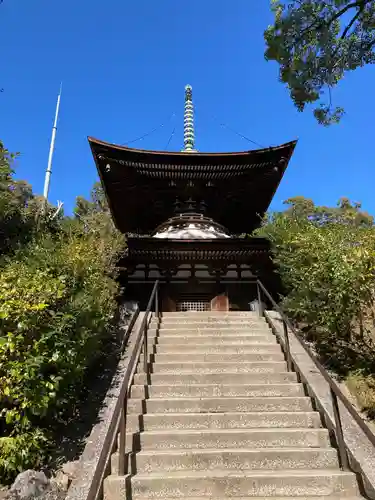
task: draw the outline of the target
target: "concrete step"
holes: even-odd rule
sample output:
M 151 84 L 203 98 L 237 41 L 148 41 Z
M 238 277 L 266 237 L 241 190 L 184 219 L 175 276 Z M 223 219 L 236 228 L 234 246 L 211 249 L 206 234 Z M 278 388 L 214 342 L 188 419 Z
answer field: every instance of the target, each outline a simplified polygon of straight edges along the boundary
M 233 332 L 237 331 L 242 332 L 254 332 L 258 331 L 263 332 L 269 332 L 270 330 L 266 324 L 240 324 L 226 323 L 228 324 L 220 323 L 215 324 L 191 323 L 177 323 L 175 324 L 162 324 L 159 330 L 163 332 L 174 331 L 181 331 L 181 332 L 189 330 L 196 331 L 224 331 Z
M 258 328 L 250 327 L 223 327 L 215 326 L 199 327 L 192 325 L 183 326 L 169 327 L 163 327 L 158 330 L 159 334 L 163 336 L 163 334 L 180 336 L 181 335 L 186 335 L 227 334 L 233 335 L 235 333 L 251 335 L 273 335 L 272 331 L 266 327 L 256 327 Z M 150 328 L 148 333 L 157 332 L 156 328 Z
M 195 430 L 206 429 L 223 429 L 266 428 L 321 428 L 321 420 L 318 412 L 308 411 L 304 412 L 300 411 L 292 412 L 260 412 L 254 412 L 198 413 L 150 413 L 143 415 L 139 414 L 128 415 L 127 420 L 127 428 L 131 431 L 146 430 L 144 431 L 157 430 L 176 430 L 191 429 Z
M 173 373 L 177 374 L 188 373 L 272 373 L 286 371 L 286 363 L 279 361 L 260 361 L 258 362 L 181 362 L 159 363 L 159 362 L 152 364 L 150 368 L 152 373 Z M 138 368 L 142 371 L 142 365 Z
M 174 344 L 178 339 L 178 343 L 188 345 L 209 345 L 216 346 L 219 344 L 225 346 L 267 344 L 269 343 L 274 344 L 278 343 L 275 335 L 253 335 L 241 334 L 227 335 L 229 334 L 221 335 L 206 335 L 202 336 L 196 335 L 179 335 L 177 340 L 175 335 L 168 335 L 164 334 L 161 336 L 156 338 L 157 345 Z
M 288 383 L 286 384 L 238 385 L 197 384 L 191 385 L 186 384 L 182 385 L 151 385 L 147 387 L 146 385 L 134 385 L 131 389 L 131 397 L 142 399 L 148 394 L 148 397 L 155 398 L 192 397 L 280 397 L 285 396 L 289 397 L 298 396 L 305 396 L 303 384 L 294 384 Z
M 298 497 L 314 496 L 319 498 L 332 495 L 342 499 L 359 495 L 356 478 L 353 473 L 336 470 L 324 470 L 266 471 L 224 471 L 216 471 L 169 472 L 138 474 L 131 478 L 131 485 L 132 499 L 137 500 L 141 498 L 166 498 L 170 497 L 187 498 L 195 497 L 212 498 L 217 496 L 227 498 L 246 496 L 253 497 Z M 108 483 L 112 481 L 117 484 L 112 486 L 112 493 L 124 492 L 126 477 L 111 476 L 107 479 L 105 500 L 124 498 L 123 496 L 108 496 L 110 489 Z
M 223 315 L 197 316 L 192 315 L 188 316 L 174 316 L 162 317 L 160 321 L 161 324 L 176 323 L 180 321 L 183 322 L 191 322 L 196 323 L 200 322 L 205 323 L 213 323 L 217 322 L 230 323 L 230 322 L 235 323 L 266 323 L 266 319 L 264 317 L 254 316 L 244 316 L 232 315 L 234 316 Z M 159 322 L 156 318 L 152 318 L 150 322 L 159 323 Z
M 269 361 L 284 361 L 285 358 L 280 348 L 278 352 L 274 352 L 266 353 L 268 352 L 252 353 L 237 353 L 233 354 L 227 353 L 191 353 L 187 354 L 187 352 L 183 353 L 157 353 L 155 356 L 155 363 L 183 362 L 187 359 L 191 362 L 196 362 L 200 363 L 205 362 L 217 363 L 222 362 L 246 362 Z
M 231 384 L 235 385 L 248 384 L 272 384 L 293 383 L 297 381 L 296 373 L 283 371 L 285 372 L 255 373 L 240 373 L 234 372 L 201 374 L 203 373 L 184 373 L 180 374 L 170 373 L 154 373 L 150 375 L 151 384 L 162 385 L 178 385 L 201 384 Z M 139 373 L 134 375 L 134 383 L 143 385 L 147 383 L 145 374 Z
M 248 310 L 249 311 L 193 311 L 163 312 L 161 318 L 163 320 L 171 318 L 215 318 L 219 317 L 224 318 L 259 318 L 259 314 L 257 312 Z
M 343 496 L 335 496 L 330 495 L 328 496 L 307 496 L 303 495 L 298 497 L 294 496 L 293 497 L 288 495 L 287 497 L 274 497 L 276 496 L 268 497 L 253 497 L 255 496 L 249 497 L 237 496 L 231 498 L 235 498 L 237 500 L 266 500 L 270 498 L 273 500 L 341 500 Z M 208 497 L 211 500 L 228 500 L 229 497 L 221 497 L 216 495 Z M 354 496 L 356 497 L 351 496 L 349 497 L 345 497 L 345 500 L 364 500 L 364 497 Z M 207 500 L 207 497 L 190 497 L 189 495 L 189 500 Z M 181 500 L 181 497 L 171 497 L 163 497 L 164 500 Z M 151 497 L 137 496 L 137 500 L 148 500 Z
M 297 429 L 274 429 L 210 429 L 196 430 L 192 429 L 176 430 L 165 430 L 145 431 L 140 433 L 137 437 L 140 448 L 132 451 L 147 450 L 217 449 L 272 448 L 327 448 L 331 445 L 327 429 L 319 428 Z M 134 441 L 131 433 L 127 441 L 130 452 Z
M 181 353 L 185 354 L 187 356 L 194 353 L 199 354 L 237 354 L 274 353 L 281 353 L 281 348 L 279 344 L 270 343 L 262 344 L 240 345 L 228 345 L 230 346 L 222 345 L 192 345 L 186 346 L 186 344 L 175 343 L 173 344 L 157 344 L 154 349 L 154 352 L 158 354 Z
M 226 330 L 233 331 L 240 330 L 250 331 L 254 330 L 269 331 L 269 328 L 266 323 L 230 322 L 217 322 L 213 323 L 197 322 L 182 322 L 181 321 L 174 323 L 163 323 L 159 326 L 159 330 L 163 331 L 170 330 L 185 330 L 189 329 L 194 330 Z M 156 328 L 156 324 L 151 323 L 150 327 Z
M 182 317 L 178 318 L 170 318 L 164 319 L 160 322 L 156 320 L 151 320 L 150 324 L 156 325 L 160 325 L 163 327 L 170 327 L 170 325 L 177 325 L 177 327 L 183 325 L 193 325 L 198 326 L 202 325 L 209 326 L 217 326 L 221 325 L 226 326 L 242 326 L 248 327 L 252 326 L 265 327 L 268 325 L 264 318 L 252 317 L 239 317 L 235 318 L 215 317 L 211 317 L 202 318 L 196 317 L 192 318 L 187 317 L 185 318 Z
M 224 450 L 214 449 L 166 450 L 139 451 L 136 455 L 136 472 L 141 473 L 149 472 L 176 471 L 190 470 L 195 471 L 224 470 L 284 470 L 307 469 L 339 469 L 337 450 L 330 448 L 303 448 L 299 449 L 291 448 L 280 448 L 268 449 L 262 448 L 238 449 L 234 448 Z M 118 460 L 118 454 L 113 454 L 113 464 L 112 473 L 116 473 Z
M 295 412 L 297 411 L 308 412 L 312 411 L 311 400 L 307 397 L 279 397 L 253 398 L 230 397 L 226 398 L 179 398 L 151 399 L 141 400 L 132 398 L 128 400 L 128 413 L 179 413 L 195 413 L 218 412 L 222 413 L 229 412 Z

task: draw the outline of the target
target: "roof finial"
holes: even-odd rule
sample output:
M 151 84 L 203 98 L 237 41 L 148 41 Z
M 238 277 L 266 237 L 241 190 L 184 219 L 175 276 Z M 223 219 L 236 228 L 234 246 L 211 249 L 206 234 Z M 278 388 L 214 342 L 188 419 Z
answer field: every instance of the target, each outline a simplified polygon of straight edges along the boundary
M 185 101 L 184 124 L 184 147 L 183 152 L 196 152 L 195 148 L 194 119 L 194 108 L 192 98 L 192 88 L 190 85 L 186 85 L 185 90 Z

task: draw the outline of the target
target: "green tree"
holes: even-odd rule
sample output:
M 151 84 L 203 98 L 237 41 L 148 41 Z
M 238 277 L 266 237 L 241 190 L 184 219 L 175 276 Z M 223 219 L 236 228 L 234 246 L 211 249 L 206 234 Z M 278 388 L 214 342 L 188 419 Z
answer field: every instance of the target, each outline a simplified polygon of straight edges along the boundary
M 56 216 L 56 208 L 49 206 L 44 212 L 44 198 L 34 195 L 31 186 L 24 181 L 14 180 L 13 163 L 15 157 L 0 142 L 0 410 L 0 481 L 11 481 L 17 473 L 26 468 L 34 468 L 47 464 L 54 426 L 62 422 L 79 397 L 88 372 L 117 345 L 115 322 L 119 289 L 116 279 L 116 263 L 124 248 L 124 238 L 114 227 L 100 183 L 94 184 L 90 200 L 78 198 L 74 217 Z
M 58 223 L 57 233 L 47 232 L 45 227 L 40 227 L 31 240 L 9 256 L 4 256 L 0 276 L 0 479 L 10 480 L 23 469 L 37 467 L 47 461 L 52 427 L 64 419 L 65 414 L 78 398 L 87 372 L 99 360 L 103 358 L 111 345 L 118 340 L 114 321 L 116 317 L 118 288 L 116 281 L 116 264 L 124 246 L 124 239 L 114 228 L 107 212 L 95 212 L 76 219 L 66 218 Z
M 317 350 L 330 365 L 342 373 L 349 370 L 371 365 L 371 369 L 375 369 L 374 347 L 369 336 L 365 337 L 363 326 L 367 317 L 371 327 L 375 293 L 375 228 L 371 217 L 361 212 L 359 203 L 355 204 L 343 197 L 334 208 L 314 206 L 313 201 L 300 197 L 287 200 L 288 209 L 284 212 L 272 214 L 257 232 L 260 236 L 268 238 L 272 243 L 274 258 L 281 276 L 284 287 L 285 295 L 282 299 L 283 306 L 287 312 L 315 343 Z
M 320 124 L 327 125 L 338 122 L 344 113 L 343 108 L 333 105 L 331 91 L 343 77 L 345 73 L 375 62 L 375 0 L 271 0 L 273 13 L 275 17 L 274 24 L 268 27 L 265 33 L 266 48 L 265 59 L 277 61 L 280 66 L 280 80 L 287 85 L 295 105 L 299 111 L 303 111 L 307 104 L 320 101 L 320 105 L 313 112 Z
M 18 154 L 13 154 L 8 151 L 0 141 L 0 256 L 15 251 L 31 240 L 38 230 L 50 232 L 56 232 L 63 214 L 61 212 L 57 218 L 53 216 L 56 210 L 55 207 L 48 204 L 45 214 L 41 216 L 44 198 L 33 194 L 31 186 L 25 181 L 15 179 L 13 167 Z
M 299 219 L 305 219 L 315 224 L 320 226 L 331 223 L 337 223 L 359 227 L 371 227 L 374 223 L 374 218 L 366 212 L 361 209 L 361 203 L 357 202 L 351 202 L 348 198 L 342 197 L 338 202 L 336 207 L 316 206 L 311 199 L 308 199 L 301 196 L 297 196 L 289 199 L 284 202 L 285 205 L 289 205 L 284 215 Z
M 32 231 L 33 223 L 28 216 L 27 210 L 29 201 L 32 197 L 31 187 L 27 183 L 20 181 L 18 182 L 13 179 L 14 172 L 12 168 L 17 155 L 9 152 L 0 140 L 0 254 L 7 252 L 12 248 L 20 241 L 27 241 Z
M 90 201 L 81 196 L 76 197 L 76 206 L 74 210 L 75 215 L 80 218 L 97 213 L 106 212 L 104 213 L 109 213 L 108 204 L 102 187 L 100 182 L 96 182 L 93 186 L 91 190 L 90 197 Z

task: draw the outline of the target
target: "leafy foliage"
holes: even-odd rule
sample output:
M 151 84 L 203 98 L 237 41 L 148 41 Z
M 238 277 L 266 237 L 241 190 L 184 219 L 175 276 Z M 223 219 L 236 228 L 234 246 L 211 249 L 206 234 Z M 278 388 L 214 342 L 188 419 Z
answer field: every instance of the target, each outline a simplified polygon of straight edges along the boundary
M 344 197 L 339 200 L 336 207 L 315 206 L 313 200 L 302 197 L 293 197 L 283 203 L 288 206 L 285 215 L 298 219 L 307 220 L 314 223 L 315 225 L 322 226 L 328 223 L 339 223 L 347 226 L 364 227 L 371 227 L 374 223 L 374 218 L 367 213 L 361 210 L 361 203 L 357 202 L 351 203 L 348 199 Z
M 41 204 L 25 184 L 14 180 L 10 167 L 11 155 L 3 149 L 1 159 L 0 221 L 8 242 L 2 249 L 0 284 L 0 436 L 0 479 L 10 480 L 21 470 L 28 467 L 37 467 L 47 458 L 51 428 L 63 418 L 67 407 L 76 399 L 86 373 L 103 354 L 106 344 L 115 338 L 114 319 L 117 306 L 116 298 L 118 289 L 115 279 L 115 263 L 123 246 L 122 237 L 115 230 L 101 195 L 100 186 L 95 186 L 93 200 L 81 203 L 94 209 L 87 210 L 78 218 L 57 218 L 51 221 L 49 210 L 41 216 Z M 17 236 L 17 231 L 25 232 L 27 237 Z
M 375 228 L 371 217 L 360 211 L 360 204 L 352 204 L 346 199 L 341 200 L 336 208 L 316 207 L 311 200 L 295 198 L 286 202 L 289 207 L 285 212 L 273 214 L 259 231 L 261 235 L 269 238 L 273 244 L 275 259 L 280 271 L 286 291 L 283 304 L 289 314 L 304 330 L 309 340 L 313 340 L 318 351 L 328 364 L 342 374 L 365 367 L 371 371 L 375 369 L 372 338 L 364 333 L 364 319 L 372 313 L 374 304 L 375 272 Z
M 306 104 L 321 101 L 320 106 L 315 109 L 314 114 L 320 124 L 326 125 L 339 122 L 344 112 L 342 107 L 333 107 L 331 91 L 343 77 L 345 73 L 375 62 L 375 0 L 294 0 L 290 1 L 272 0 L 272 8 L 274 15 L 274 24 L 265 31 L 266 50 L 265 54 L 266 60 L 276 60 L 280 66 L 280 80 L 288 86 L 291 97 L 299 111 L 304 111 Z
M 12 168 L 18 154 L 11 154 L 7 149 L 6 150 L 0 140 L 0 255 L 14 251 L 31 240 L 35 234 L 38 228 L 42 230 L 51 231 L 57 230 L 60 219 L 52 219 L 51 215 L 54 210 L 50 205 L 46 205 L 46 213 L 44 219 L 38 220 L 44 202 L 42 197 L 35 196 L 32 192 L 31 186 L 27 182 L 20 180 L 15 180 L 13 176 L 14 172 Z

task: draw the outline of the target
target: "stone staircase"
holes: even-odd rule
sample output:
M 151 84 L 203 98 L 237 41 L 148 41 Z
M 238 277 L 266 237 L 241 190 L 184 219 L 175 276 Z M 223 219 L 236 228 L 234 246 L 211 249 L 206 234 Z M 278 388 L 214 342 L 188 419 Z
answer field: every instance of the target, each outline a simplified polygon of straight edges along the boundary
M 322 427 L 320 416 L 313 408 L 311 399 L 306 396 L 303 385 L 298 383 L 296 374 L 288 372 L 281 348 L 265 321 L 252 312 L 190 312 L 186 313 L 164 313 L 160 330 L 156 332 L 154 323 L 149 331 L 149 344 L 151 373 L 149 386 L 140 365 L 135 376 L 128 405 L 127 429 L 128 475 L 116 476 L 118 457 L 116 452 L 112 457 L 112 471 L 104 483 L 104 500 L 118 500 L 122 499 L 147 500 L 157 498 L 171 500 L 186 498 L 193 500 L 203 499 L 222 500 L 229 498 L 258 500 L 267 498 L 308 500 L 361 499 L 356 477 L 353 473 L 340 471 L 337 452 L 331 443 L 327 429 Z

